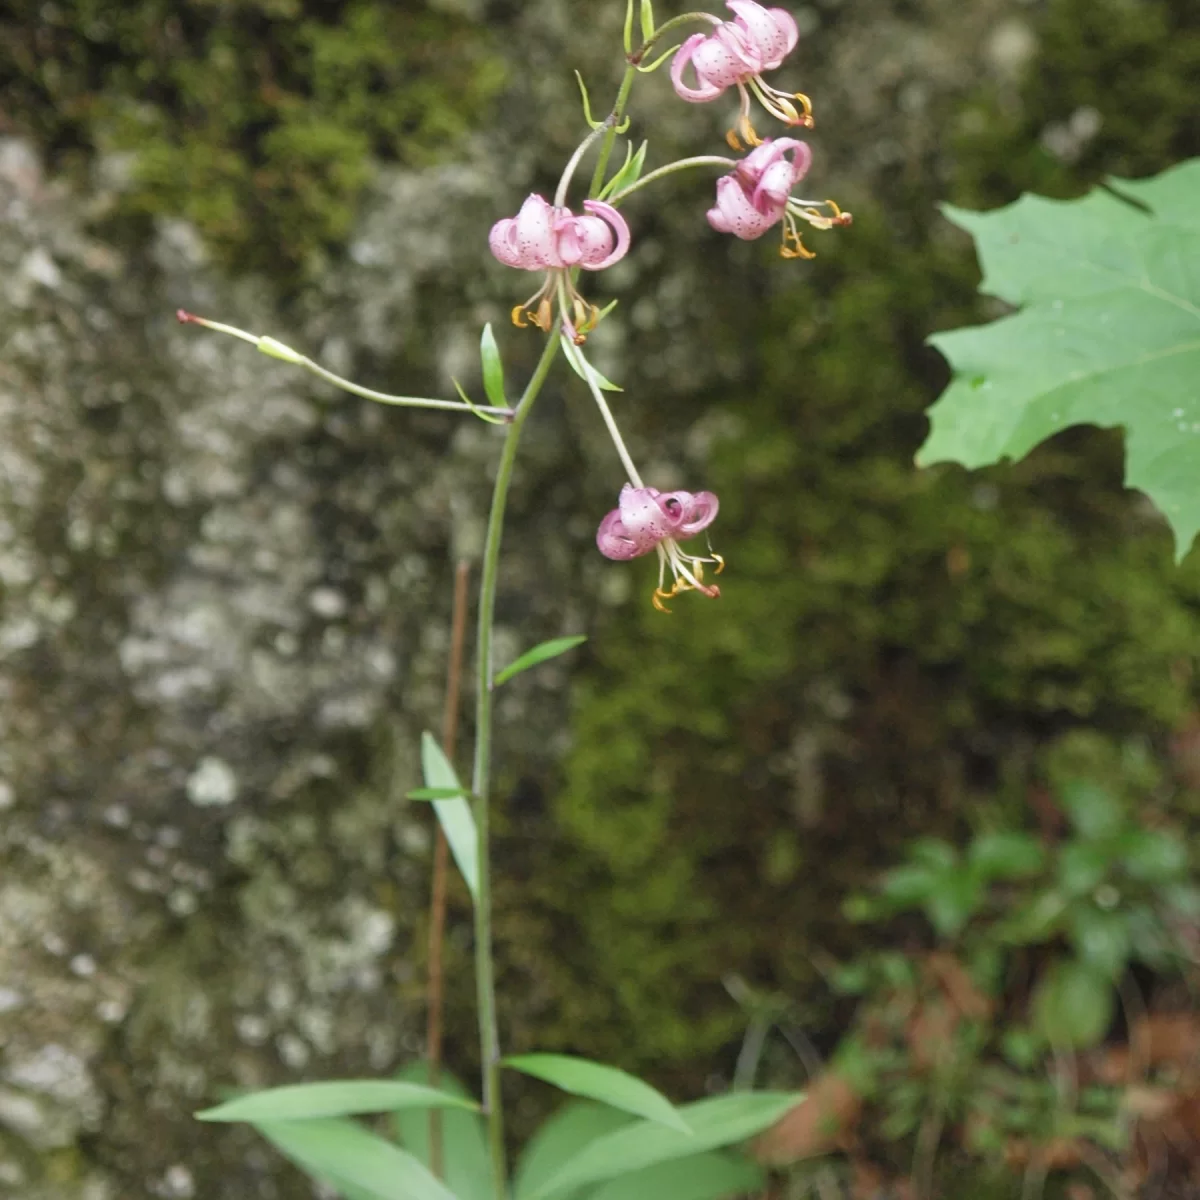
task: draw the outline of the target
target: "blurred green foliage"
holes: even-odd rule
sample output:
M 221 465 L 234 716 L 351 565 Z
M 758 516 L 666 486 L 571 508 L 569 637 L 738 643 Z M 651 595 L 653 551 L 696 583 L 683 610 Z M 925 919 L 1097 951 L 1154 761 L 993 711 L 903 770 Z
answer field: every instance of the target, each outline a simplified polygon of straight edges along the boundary
M 1186 829 L 1168 824 L 1158 769 L 1141 754 L 1119 752 L 1095 734 L 1079 731 L 1062 737 L 1045 755 L 1042 831 L 982 828 L 961 852 L 940 838 L 920 838 L 908 845 L 903 863 L 885 872 L 874 889 L 849 897 L 845 912 L 853 920 L 879 926 L 888 949 L 873 948 L 829 975 L 834 988 L 862 998 L 854 1028 L 833 1057 L 877 1112 L 863 1123 L 890 1143 L 906 1143 L 932 1115 L 963 1132 L 959 1149 L 998 1168 L 1015 1157 L 1035 1158 L 1058 1139 L 1083 1138 L 1107 1149 L 1126 1149 L 1131 1129 L 1121 1110 L 1126 1074 L 1111 1080 L 1102 1070 L 1080 1089 L 1071 1050 L 1090 1049 L 1121 1026 L 1125 1031 L 1148 1007 L 1130 967 L 1139 966 L 1165 995 L 1196 983 L 1185 931 L 1200 917 L 1200 890 L 1194 883 Z M 921 912 L 928 928 L 903 927 L 902 914 Z M 912 1145 L 900 1149 L 901 1162 L 913 1155 Z
M 226 261 L 272 273 L 281 284 L 319 267 L 324 254 L 344 241 L 375 160 L 424 164 L 479 121 L 479 112 L 502 84 L 502 69 L 478 25 L 416 5 L 398 5 L 379 0 L 142 0 L 135 4 L 14 0 L 0 16 L 0 88 L 5 96 L 5 125 L 32 133 L 58 165 L 85 170 L 97 152 L 137 151 L 118 216 L 168 214 L 193 221 Z

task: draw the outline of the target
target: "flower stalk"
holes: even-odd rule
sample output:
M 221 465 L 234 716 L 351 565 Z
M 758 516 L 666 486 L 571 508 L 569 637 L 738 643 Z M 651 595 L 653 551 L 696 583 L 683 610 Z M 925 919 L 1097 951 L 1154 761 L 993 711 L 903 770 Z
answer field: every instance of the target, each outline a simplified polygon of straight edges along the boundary
M 609 202 L 615 206 L 637 191 L 649 184 L 656 182 L 673 174 L 692 168 L 708 166 L 720 168 L 726 170 L 736 168 L 737 161 L 724 156 L 703 155 L 685 158 L 671 162 L 648 173 L 610 197 Z
M 635 68 L 640 67 L 646 56 L 665 35 L 684 25 L 698 21 L 713 25 L 719 24 L 720 20 L 710 13 L 696 11 L 683 14 L 669 19 L 655 29 L 653 33 L 636 49 L 627 56 L 628 62 Z
M 490 865 L 489 789 L 491 776 L 493 691 L 492 636 L 504 517 L 520 436 L 533 405 L 544 384 L 559 347 L 558 336 L 548 337 L 541 357 L 508 425 L 495 481 L 484 546 L 479 599 L 477 650 L 476 740 L 472 780 L 473 810 L 478 846 L 478 894 L 474 909 L 477 1009 L 483 1082 L 483 1103 L 494 1192 L 498 1200 L 507 1196 L 507 1171 L 500 1079 L 500 1052 L 492 945 L 492 895 Z
M 335 374 L 308 357 L 268 336 L 255 335 L 234 326 L 201 317 L 179 308 L 176 312 L 177 321 L 184 324 L 194 324 L 213 331 L 233 336 L 254 346 L 262 353 L 300 367 L 342 390 L 354 395 L 391 406 L 422 408 L 476 415 L 483 414 L 507 420 L 513 417 L 512 408 L 502 408 L 429 398 L 404 396 L 381 392 L 362 386 Z

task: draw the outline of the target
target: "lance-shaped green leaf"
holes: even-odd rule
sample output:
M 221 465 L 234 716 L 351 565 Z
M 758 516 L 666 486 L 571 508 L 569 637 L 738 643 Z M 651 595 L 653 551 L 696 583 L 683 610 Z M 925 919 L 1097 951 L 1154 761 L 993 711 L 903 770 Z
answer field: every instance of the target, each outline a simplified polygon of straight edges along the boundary
M 548 640 L 533 647 L 496 675 L 493 682 L 494 686 L 498 686 L 522 672 L 541 663 L 558 656 L 574 648 L 587 640 L 586 635 L 574 635 L 566 637 Z
M 461 794 L 453 798 L 432 800 L 433 806 L 453 856 L 473 898 L 478 897 L 478 836 L 470 805 L 464 797 L 465 792 L 453 767 L 431 733 L 423 732 L 421 749 L 425 785 L 432 789 L 451 789 Z
M 574 1101 L 559 1109 L 539 1127 L 520 1154 L 515 1171 L 515 1193 L 518 1200 L 527 1200 L 537 1192 L 588 1144 L 609 1133 L 633 1123 L 628 1114 L 607 1106 L 583 1101 Z
M 440 1111 L 442 1149 L 442 1166 L 445 1181 L 459 1200 L 495 1200 L 491 1176 L 491 1167 L 483 1118 L 478 1112 L 456 1109 Z M 413 1108 L 396 1110 L 391 1121 L 399 1144 L 418 1158 L 423 1165 L 431 1167 L 430 1114 Z M 425 1083 L 428 1079 L 428 1063 L 415 1061 L 400 1071 L 399 1078 L 414 1083 Z M 468 1094 L 459 1081 L 443 1070 L 440 1074 L 438 1086 L 451 1094 L 466 1098 Z
M 640 0 L 640 10 L 642 37 L 644 41 L 649 40 L 653 34 L 655 29 L 655 24 L 652 6 L 652 0 Z
M 305 1120 L 317 1118 L 392 1111 L 401 1108 L 441 1108 L 448 1107 L 477 1108 L 473 1101 L 441 1090 L 412 1083 L 384 1080 L 340 1080 L 282 1086 L 239 1096 L 222 1104 L 195 1114 L 198 1119 L 213 1122 Z
M 485 391 L 492 405 L 501 408 L 507 407 L 503 367 L 497 344 L 490 323 L 486 323 L 481 334 L 481 356 L 483 380 Z
M 667 1126 L 687 1134 L 691 1132 L 686 1122 L 668 1099 L 647 1083 L 617 1068 L 572 1056 L 536 1053 L 505 1058 L 502 1065 L 542 1080 L 574 1095 L 599 1101 L 613 1107 Z
M 585 119 L 588 124 L 594 131 L 600 128 L 603 123 L 594 119 L 591 112 L 589 93 L 582 76 L 577 69 L 574 73 L 580 90 L 584 111 Z
M 560 335 L 560 339 L 565 356 L 575 373 L 586 382 L 592 380 L 601 390 L 620 392 L 624 390 L 610 381 L 588 362 L 579 348 L 566 335 Z
M 726 1200 L 759 1194 L 764 1180 L 763 1170 L 747 1160 L 730 1154 L 707 1153 L 660 1164 L 619 1176 L 588 1193 L 588 1200 Z
M 1110 181 L 1119 195 L 1097 190 L 1079 201 L 1061 202 L 1030 196 L 989 214 L 946 209 L 949 218 L 975 235 L 984 277 L 980 288 L 1022 309 L 988 325 L 939 334 L 930 339 L 954 367 L 954 381 L 930 411 L 932 430 L 917 459 L 921 465 L 954 460 L 969 468 L 1023 456 L 1039 442 L 1072 425 L 1123 426 L 1126 432 L 1126 484 L 1143 490 L 1167 517 L 1181 558 L 1200 529 L 1200 160 L 1191 161 L 1146 181 Z
M 621 168 L 609 181 L 602 190 L 599 199 L 606 199 L 629 187 L 640 178 L 644 165 L 648 142 L 644 140 L 635 154 L 632 148 L 632 143 L 627 144 L 626 158 Z
M 378 1200 L 457 1200 L 453 1193 L 411 1154 L 348 1120 L 323 1119 L 319 1120 L 255 1123 L 255 1128 L 281 1152 L 308 1173 L 339 1188 L 367 1194 Z
M 804 1098 L 802 1094 L 764 1093 L 737 1093 L 689 1104 L 678 1110 L 693 1132 L 686 1134 L 656 1122 L 638 1121 L 590 1142 L 524 1200 L 547 1200 L 586 1185 L 603 1182 L 621 1175 L 741 1142 L 770 1126 Z
M 457 379 L 451 379 L 460 398 L 467 406 L 475 416 L 487 423 L 500 425 L 506 423 L 504 418 L 484 411 L 472 401 Z

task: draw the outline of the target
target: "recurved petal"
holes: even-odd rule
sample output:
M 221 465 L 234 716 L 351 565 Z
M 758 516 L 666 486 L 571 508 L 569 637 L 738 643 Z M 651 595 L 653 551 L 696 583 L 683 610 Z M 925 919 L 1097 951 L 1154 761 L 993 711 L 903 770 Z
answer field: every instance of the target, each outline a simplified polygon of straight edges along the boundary
M 603 518 L 597 531 L 596 539 L 598 548 L 605 557 L 618 561 L 627 561 L 647 552 L 653 548 L 653 544 L 642 545 L 628 533 L 623 524 L 619 510 L 614 509 Z
M 710 225 L 720 232 L 731 233 L 744 240 L 753 240 L 761 236 L 782 219 L 784 206 L 772 206 L 768 212 L 760 212 L 734 175 L 726 175 L 716 182 L 717 204 L 707 214 Z
M 670 72 L 673 87 L 678 95 L 686 101 L 694 103 L 706 102 L 715 99 L 723 92 L 724 87 L 717 86 L 703 77 L 697 72 L 698 87 L 692 87 L 684 82 L 683 74 L 698 47 L 707 40 L 706 35 L 698 32 L 684 41 L 672 60 Z
M 554 230 L 554 209 L 540 194 L 529 194 L 516 218 L 515 240 L 522 267 L 533 270 L 563 265 L 556 261 Z
M 807 143 L 792 138 L 782 138 L 777 140 L 777 144 L 781 147 L 792 151 L 793 185 L 803 179 L 807 173 L 812 163 L 812 151 Z
M 781 158 L 763 171 L 752 198 L 755 208 L 764 214 L 768 214 L 785 206 L 796 179 L 795 169 L 791 163 Z
M 785 40 L 786 46 L 783 57 L 794 49 L 799 39 L 799 30 L 794 17 L 789 11 L 781 8 L 772 8 L 768 11 L 782 32 Z
M 588 215 L 572 219 L 569 235 L 565 232 L 559 239 L 560 254 L 569 265 L 580 264 L 587 267 L 600 263 L 611 253 L 614 241 L 611 229 L 600 217 Z
M 694 51 L 692 59 L 698 78 L 723 89 L 737 84 L 757 74 L 763 67 L 756 50 L 740 30 L 729 23 L 722 23 L 708 39 Z
M 719 232 L 729 234 L 733 233 L 733 228 L 729 218 L 721 205 L 722 194 L 721 181 L 717 183 L 717 204 L 706 212 L 706 217 L 711 227 Z
M 739 165 L 739 174 L 756 178 L 758 173 L 764 170 L 791 152 L 793 161 L 802 176 L 807 169 L 811 158 L 811 152 L 806 144 L 794 138 L 783 137 L 781 138 L 768 138 L 744 157 Z
M 680 498 L 684 507 L 675 536 L 681 538 L 687 538 L 699 533 L 712 524 L 718 514 L 719 508 L 719 501 L 716 494 L 708 491 L 702 491 L 695 493 L 682 492 L 673 494 Z
M 596 200 L 585 200 L 583 206 L 588 216 L 578 219 L 576 223 L 583 248 L 582 266 L 589 270 L 602 270 L 614 264 L 624 257 L 630 246 L 631 236 L 627 222 L 615 207 L 605 202 Z M 611 228 L 611 235 L 605 225 Z
M 626 532 L 641 544 L 645 543 L 645 549 L 650 549 L 664 538 L 672 535 L 677 518 L 665 511 L 658 489 L 645 487 L 638 488 L 626 483 L 619 497 L 619 511 Z
M 516 240 L 516 220 L 512 218 L 504 218 L 494 224 L 489 234 L 489 245 L 493 254 L 500 262 L 511 267 L 519 268 L 524 267 Z
M 570 267 L 578 265 L 584 257 L 585 247 L 580 224 L 583 219 L 568 215 L 555 221 L 555 255 L 562 265 Z
M 795 20 L 782 9 L 767 9 L 753 0 L 727 0 L 727 7 L 735 13 L 738 23 L 753 46 L 760 61 L 759 70 L 771 70 L 777 68 L 799 39 Z

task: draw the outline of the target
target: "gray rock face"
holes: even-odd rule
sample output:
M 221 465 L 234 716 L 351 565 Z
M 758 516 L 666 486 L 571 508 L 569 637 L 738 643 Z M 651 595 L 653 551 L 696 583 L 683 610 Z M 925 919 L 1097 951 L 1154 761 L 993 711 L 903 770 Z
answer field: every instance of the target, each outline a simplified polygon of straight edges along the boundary
M 428 815 L 396 800 L 416 779 L 416 735 L 441 709 L 451 554 L 478 552 L 498 437 L 491 427 L 349 401 L 237 343 L 175 324 L 178 305 L 279 332 L 258 284 L 222 285 L 188 229 L 166 223 L 145 253 L 127 256 L 84 233 L 87 205 L 45 178 L 30 147 L 12 140 L 0 146 L 0 359 L 0 1194 L 43 1200 L 216 1194 L 307 1195 L 307 1186 L 243 1134 L 195 1125 L 189 1115 L 223 1085 L 257 1086 L 284 1078 L 384 1071 L 417 1052 L 420 1003 L 409 950 L 425 891 Z M 463 274 L 463 238 L 431 219 L 454 200 L 471 222 L 482 173 L 459 167 L 423 181 L 385 180 L 323 313 L 302 329 L 332 363 L 353 370 L 426 335 L 411 312 L 450 304 L 439 278 Z M 500 656 L 527 639 L 578 627 L 578 614 L 548 598 L 565 584 L 574 552 L 543 547 L 510 572 Z M 523 750 L 534 759 L 551 751 L 548 694 L 563 682 L 553 671 L 509 700 L 528 721 Z M 404 357 L 435 388 L 445 382 L 423 348 Z M 534 440 L 523 491 L 554 461 Z

